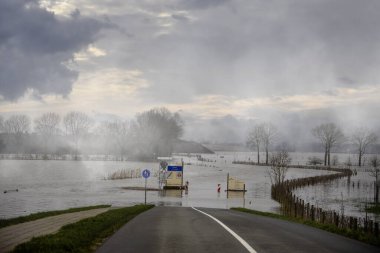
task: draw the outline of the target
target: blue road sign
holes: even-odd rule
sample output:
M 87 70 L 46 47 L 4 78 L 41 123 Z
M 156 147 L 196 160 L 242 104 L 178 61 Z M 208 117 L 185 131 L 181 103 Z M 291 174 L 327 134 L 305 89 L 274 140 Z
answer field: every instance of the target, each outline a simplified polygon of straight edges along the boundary
M 147 179 L 148 178 L 150 177 L 150 171 L 147 169 L 145 169 L 144 171 L 143 169 L 142 176 Z
M 183 171 L 183 167 L 181 166 L 168 166 L 167 169 L 167 171 Z

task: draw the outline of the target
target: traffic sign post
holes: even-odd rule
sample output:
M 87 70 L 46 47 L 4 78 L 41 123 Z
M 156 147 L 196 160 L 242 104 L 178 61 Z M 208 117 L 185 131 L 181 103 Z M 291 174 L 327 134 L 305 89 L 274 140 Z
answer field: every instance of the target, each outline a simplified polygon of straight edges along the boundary
M 144 203 L 146 206 L 146 200 L 147 194 L 146 196 L 147 188 L 147 178 L 151 177 L 150 176 L 150 171 L 148 169 L 144 169 L 146 170 L 143 170 L 142 175 L 145 179 L 145 199 Z

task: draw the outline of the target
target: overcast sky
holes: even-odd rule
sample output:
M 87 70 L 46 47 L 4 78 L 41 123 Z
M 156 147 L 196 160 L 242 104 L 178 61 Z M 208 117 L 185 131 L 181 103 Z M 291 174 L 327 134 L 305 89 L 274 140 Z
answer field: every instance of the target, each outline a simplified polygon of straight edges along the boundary
M 365 125 L 380 133 L 380 1 L 376 0 L 239 0 L 235 1 L 209 0 L 137 0 L 133 1 L 119 0 L 0 0 L 0 113 L 5 117 L 15 113 L 26 113 L 33 117 L 48 111 L 55 111 L 63 114 L 71 110 L 81 110 L 98 119 L 117 117 L 131 118 L 138 112 L 162 105 L 174 112 L 180 112 L 187 124 L 185 138 L 198 140 L 243 141 L 247 125 L 263 120 L 275 122 L 286 135 L 297 136 L 301 132 L 309 133 L 312 125 L 332 120 L 346 128 Z

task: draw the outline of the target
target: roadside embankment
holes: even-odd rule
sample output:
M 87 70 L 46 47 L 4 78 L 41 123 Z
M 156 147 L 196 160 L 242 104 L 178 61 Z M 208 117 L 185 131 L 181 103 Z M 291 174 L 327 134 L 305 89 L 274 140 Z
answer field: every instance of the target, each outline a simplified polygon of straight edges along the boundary
M 18 245 L 12 252 L 92 252 L 96 249 L 97 245 L 101 244 L 103 240 L 111 235 L 116 231 L 124 224 L 139 214 L 153 207 L 152 205 L 135 205 L 137 206 L 104 210 L 100 212 L 101 209 L 86 211 L 84 212 L 94 212 L 98 210 L 98 214 L 88 216 L 88 217 L 81 216 L 74 222 L 67 222 L 71 224 L 66 225 L 55 231 L 51 231 L 45 235 L 28 239 L 29 241 Z M 56 224 L 56 220 L 50 223 L 52 224 Z M 52 218 L 56 218 L 60 216 L 49 217 Z M 74 215 L 74 213 L 64 215 Z M 67 220 L 67 216 L 63 219 Z M 0 251 L 1 252 L 8 252 L 6 251 Z
M 73 208 L 62 210 L 51 211 L 35 213 L 26 216 L 22 216 L 14 218 L 8 219 L 0 219 L 0 228 L 1 228 L 22 223 L 36 220 L 52 216 L 64 214 L 90 210 L 93 209 L 108 208 L 112 206 L 108 205 L 96 205 L 98 206 L 93 206 L 83 207 Z
M 82 211 L 78 212 L 74 212 L 51 216 L 35 220 L 5 227 L 0 230 L 0 252 L 7 252 L 13 249 L 17 245 L 21 243 L 26 242 L 30 240 L 34 237 L 45 235 L 57 232 L 61 227 L 71 223 L 74 223 L 86 218 L 98 215 L 109 210 L 109 207 L 105 208 L 100 208 Z

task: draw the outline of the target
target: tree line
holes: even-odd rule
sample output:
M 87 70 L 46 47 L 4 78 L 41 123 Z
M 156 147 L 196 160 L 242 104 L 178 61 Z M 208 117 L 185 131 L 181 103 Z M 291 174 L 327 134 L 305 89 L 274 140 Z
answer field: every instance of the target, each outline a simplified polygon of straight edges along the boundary
M 45 113 L 40 116 L 33 119 L 26 115 L 20 114 L 10 116 L 6 119 L 0 115 L 0 153 L 33 153 L 56 154 L 71 154 L 77 156 L 82 152 L 104 154 L 109 154 L 142 160 L 152 159 L 158 156 L 164 156 L 171 155 L 173 147 L 173 143 L 181 137 L 183 133 L 183 121 L 178 113 L 171 113 L 167 108 L 153 108 L 153 109 L 137 114 L 133 120 L 126 120 L 116 119 L 97 122 L 84 112 L 76 111 L 69 112 L 62 117 L 59 114 L 52 112 Z
M 321 124 L 311 129 L 311 133 L 314 138 L 319 141 L 320 144 L 324 151 L 324 166 L 331 166 L 331 153 L 333 149 L 345 143 L 349 143 L 354 149 L 353 151 L 358 155 L 358 166 L 362 166 L 363 162 L 363 158 L 370 146 L 376 144 L 378 140 L 378 136 L 372 131 L 364 127 L 358 128 L 350 134 L 345 134 L 341 128 L 335 124 L 330 122 Z M 279 135 L 279 132 L 273 124 L 266 122 L 254 125 L 249 131 L 247 138 L 247 146 L 257 151 L 257 163 L 260 163 L 260 151 L 264 150 L 266 155 L 265 160 L 265 164 L 270 164 L 269 150 L 273 145 Z

